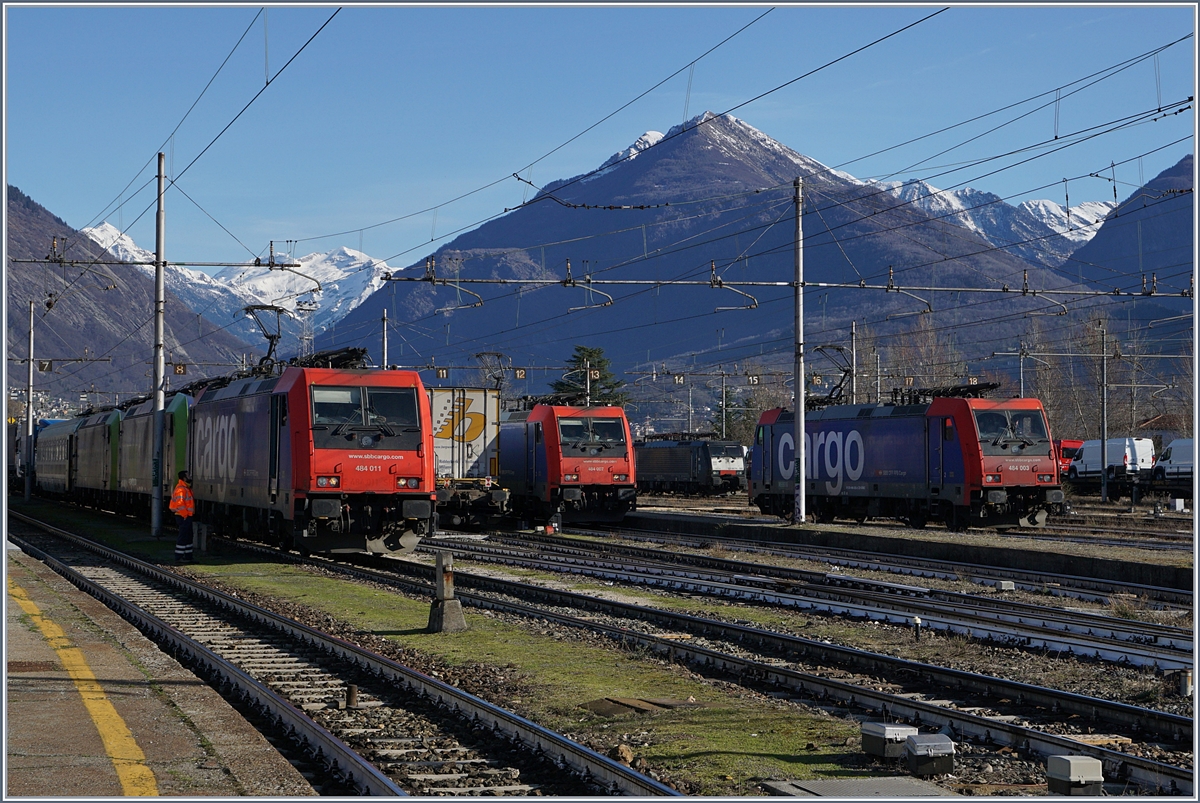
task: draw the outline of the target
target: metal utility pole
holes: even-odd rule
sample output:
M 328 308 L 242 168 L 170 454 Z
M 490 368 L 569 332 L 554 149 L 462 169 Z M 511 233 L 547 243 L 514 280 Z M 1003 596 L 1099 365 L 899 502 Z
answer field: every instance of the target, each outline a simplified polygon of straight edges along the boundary
M 858 404 L 857 395 L 857 356 L 856 333 L 856 322 L 852 321 L 851 326 L 851 404 Z
M 1101 384 L 1102 388 L 1101 409 L 1101 431 L 1102 453 L 1104 457 L 1104 463 L 1101 476 L 1101 503 L 1108 503 L 1108 489 L 1107 468 L 1109 464 L 1108 445 L 1108 430 L 1107 397 L 1108 384 L 1107 371 L 1107 340 L 1104 320 L 1098 321 L 1102 341 Z
M 386 370 L 388 366 L 388 339 L 387 324 L 388 320 L 386 306 L 383 311 L 382 324 L 382 367 Z
M 154 538 L 161 538 L 163 529 L 163 504 L 162 493 L 164 478 L 163 430 L 165 402 L 164 382 L 165 378 L 165 345 L 164 340 L 165 304 L 165 154 L 158 153 L 158 191 L 156 223 L 155 294 L 154 327 L 154 385 L 153 450 L 151 504 L 151 530 Z
M 875 354 L 876 369 L 875 386 L 875 403 L 880 403 L 881 385 L 881 370 L 880 355 L 877 348 Z
M 586 385 L 585 407 L 591 407 L 591 377 L 590 360 L 585 358 L 585 371 L 584 369 Z
M 726 424 L 728 411 L 726 393 L 726 375 L 722 371 L 721 378 L 722 387 L 721 406 L 721 436 L 723 440 L 726 436 Z
M 24 501 L 31 502 L 32 490 L 33 448 L 34 420 L 33 415 L 34 350 L 34 303 L 31 299 L 29 303 L 28 365 L 27 379 L 25 442 L 23 461 L 25 474 L 24 479 Z
M 1020 397 L 1025 398 L 1024 365 L 1024 360 L 1026 351 L 1024 342 L 1020 342 L 1019 347 L 1019 365 L 1020 387 Z
M 803 330 L 803 258 L 802 211 L 802 181 L 798 176 L 794 181 L 795 228 L 794 253 L 795 278 L 794 283 L 795 315 L 794 345 L 795 349 L 794 383 L 795 411 L 794 447 L 795 461 L 793 474 L 795 481 L 794 512 L 794 524 L 804 523 L 806 517 L 805 494 L 805 408 Z

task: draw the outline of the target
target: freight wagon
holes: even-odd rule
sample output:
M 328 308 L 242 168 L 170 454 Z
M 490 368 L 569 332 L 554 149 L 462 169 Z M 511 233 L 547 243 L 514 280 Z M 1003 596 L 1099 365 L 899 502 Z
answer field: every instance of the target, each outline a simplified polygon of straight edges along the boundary
M 440 526 L 480 528 L 496 523 L 507 511 L 509 493 L 498 485 L 499 465 L 498 449 L 500 418 L 500 394 L 498 390 L 477 388 L 429 388 L 434 443 L 438 514 Z

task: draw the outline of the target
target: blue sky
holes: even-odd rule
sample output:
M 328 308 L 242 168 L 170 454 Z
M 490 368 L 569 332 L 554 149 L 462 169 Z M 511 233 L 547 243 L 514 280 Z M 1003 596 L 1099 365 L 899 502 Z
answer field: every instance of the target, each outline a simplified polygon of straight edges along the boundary
M 1195 95 L 1195 37 L 1007 127 L 943 154 L 946 149 L 1055 97 L 1055 89 L 1195 33 L 1195 5 L 957 6 L 776 91 L 768 92 L 934 13 L 942 6 L 792 6 L 450 7 L 324 6 L 5 6 L 5 175 L 9 182 L 77 229 L 107 219 L 149 250 L 154 248 L 153 156 L 163 147 L 178 188 L 167 193 L 167 259 L 182 262 L 244 261 L 266 252 L 269 240 L 300 255 L 347 245 L 398 266 L 413 264 L 451 236 L 521 202 L 531 190 L 511 176 L 518 171 L 538 185 L 593 169 L 648 130 L 662 131 L 706 110 L 733 114 L 802 154 L 860 177 L 927 178 L 958 162 L 1016 150 Z M 1075 177 L 1115 167 L 1119 198 L 1194 150 L 1195 116 L 1192 110 L 1087 141 L 974 182 L 981 170 L 930 180 L 940 188 L 963 182 L 1009 199 L 1112 200 L 1110 181 Z M 1044 92 L 1043 101 L 872 157 L 866 156 Z

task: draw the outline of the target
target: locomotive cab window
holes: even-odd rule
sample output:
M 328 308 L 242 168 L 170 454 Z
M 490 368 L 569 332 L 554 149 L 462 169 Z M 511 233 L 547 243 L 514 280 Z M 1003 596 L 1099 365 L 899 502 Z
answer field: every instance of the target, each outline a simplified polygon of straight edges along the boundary
M 408 450 L 416 450 L 420 444 L 420 422 L 415 388 L 313 386 L 312 391 L 312 413 L 314 448 Z
M 625 432 L 622 420 L 617 418 L 605 418 L 588 416 L 579 418 L 559 418 L 559 431 L 563 454 L 568 455 L 582 453 L 610 456 L 625 454 Z
M 313 424 L 362 424 L 361 388 L 342 388 L 314 387 L 312 391 L 313 399 Z
M 1040 409 L 999 409 L 974 411 L 983 455 L 1019 454 L 1048 455 L 1052 447 L 1043 413 Z

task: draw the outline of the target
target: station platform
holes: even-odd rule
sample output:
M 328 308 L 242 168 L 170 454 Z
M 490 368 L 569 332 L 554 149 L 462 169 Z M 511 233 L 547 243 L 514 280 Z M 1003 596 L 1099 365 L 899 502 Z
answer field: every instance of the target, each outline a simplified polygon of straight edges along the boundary
M 211 688 L 161 650 L 121 617 L 6 540 L 5 701 L 5 753 L 4 798 L 143 796 L 216 797 L 250 796 L 297 797 L 317 794 L 295 768 Z

